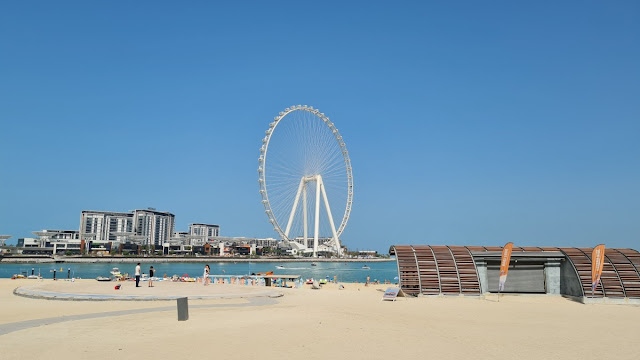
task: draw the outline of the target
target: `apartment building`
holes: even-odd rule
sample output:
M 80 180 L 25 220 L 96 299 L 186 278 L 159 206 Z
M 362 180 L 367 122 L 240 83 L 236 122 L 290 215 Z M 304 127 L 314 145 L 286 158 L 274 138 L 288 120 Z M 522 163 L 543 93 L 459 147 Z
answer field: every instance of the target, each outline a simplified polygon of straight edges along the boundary
M 201 246 L 205 244 L 210 239 L 214 237 L 218 237 L 220 228 L 219 225 L 211 224 L 195 223 L 189 224 L 189 233 L 191 240 L 191 244 Z
M 137 209 L 130 212 L 119 212 L 84 210 L 81 213 L 80 228 L 80 238 L 95 245 L 103 245 L 108 243 L 117 244 L 121 244 L 133 242 L 149 246 L 162 246 L 162 244 L 169 241 L 173 235 L 175 226 L 175 215 L 171 213 L 167 212 L 158 211 L 152 208 L 145 209 Z
M 125 243 L 128 239 L 126 234 L 133 234 L 134 213 L 99 211 L 84 210 L 81 212 L 80 229 L 80 239 L 87 241 L 93 241 L 99 243 L 113 242 L 114 243 Z
M 175 230 L 175 215 L 171 213 L 158 211 L 151 208 L 141 210 L 133 210 L 133 219 L 135 226 L 135 231 L 136 235 L 146 237 L 143 241 L 143 245 L 148 245 L 160 247 L 167 242 L 173 237 Z

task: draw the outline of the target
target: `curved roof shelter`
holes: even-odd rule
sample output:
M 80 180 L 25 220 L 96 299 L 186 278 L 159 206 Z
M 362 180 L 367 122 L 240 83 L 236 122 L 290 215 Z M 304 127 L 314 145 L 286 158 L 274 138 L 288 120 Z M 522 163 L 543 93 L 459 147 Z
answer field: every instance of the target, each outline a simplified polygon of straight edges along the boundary
M 640 302 L 640 253 L 632 249 L 606 249 L 604 265 L 600 284 L 591 295 L 591 254 L 594 248 L 542 247 L 513 247 L 508 280 L 504 292 L 519 293 L 541 293 L 560 294 L 587 300 L 599 298 L 614 299 L 636 299 Z M 479 295 L 484 293 L 497 291 L 498 273 L 502 247 L 465 246 L 403 245 L 395 245 L 390 247 L 390 254 L 396 256 L 400 286 L 405 293 L 412 295 Z

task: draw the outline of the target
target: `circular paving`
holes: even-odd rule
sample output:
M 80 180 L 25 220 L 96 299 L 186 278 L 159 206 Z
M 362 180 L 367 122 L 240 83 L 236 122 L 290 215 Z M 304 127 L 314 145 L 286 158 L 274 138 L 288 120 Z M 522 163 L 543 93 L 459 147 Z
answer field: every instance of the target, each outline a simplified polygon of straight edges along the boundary
M 97 301 L 119 300 L 128 301 L 150 301 L 173 300 L 186 297 L 191 300 L 204 299 L 233 299 L 266 297 L 273 298 L 283 296 L 283 293 L 272 288 L 267 287 L 221 284 L 212 284 L 205 286 L 200 283 L 192 283 L 161 281 L 154 282 L 154 286 L 150 287 L 145 283 L 141 283 L 140 287 L 136 287 L 134 282 L 99 282 L 95 280 L 61 281 L 45 280 L 34 280 L 34 284 L 26 284 L 15 289 L 14 294 L 20 296 L 43 299 L 56 300 L 74 300 Z M 120 289 L 115 289 L 116 285 L 120 285 Z

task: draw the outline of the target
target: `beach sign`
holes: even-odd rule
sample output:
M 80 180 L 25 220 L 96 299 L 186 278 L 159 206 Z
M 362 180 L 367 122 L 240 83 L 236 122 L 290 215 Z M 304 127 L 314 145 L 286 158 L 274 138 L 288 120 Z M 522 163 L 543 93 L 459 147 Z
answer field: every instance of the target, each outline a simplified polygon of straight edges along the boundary
M 513 245 L 513 243 L 509 242 L 503 247 L 500 267 L 499 290 L 499 292 L 503 291 L 506 282 L 510 261 Z
M 397 287 L 390 287 L 385 290 L 382 300 L 385 301 L 383 300 L 395 301 L 397 297 L 403 297 L 405 296 L 401 289 Z
M 604 263 L 605 251 L 605 244 L 600 244 L 593 249 L 591 260 L 592 260 L 592 296 L 597 286 L 600 281 Z

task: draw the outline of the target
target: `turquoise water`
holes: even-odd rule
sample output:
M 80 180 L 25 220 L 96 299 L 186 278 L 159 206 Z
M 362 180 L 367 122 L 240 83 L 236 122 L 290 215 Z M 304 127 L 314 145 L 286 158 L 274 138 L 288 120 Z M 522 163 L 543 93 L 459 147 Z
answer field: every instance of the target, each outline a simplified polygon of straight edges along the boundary
M 307 262 L 289 262 L 283 263 L 271 262 L 267 263 L 243 262 L 236 263 L 224 262 L 213 262 L 209 263 L 212 275 L 247 275 L 254 273 L 272 271 L 276 274 L 289 275 L 300 275 L 305 279 L 313 278 L 318 279 L 337 276 L 339 282 L 365 282 L 369 276 L 371 282 L 376 280 L 396 282 L 397 268 L 395 261 L 365 263 L 361 262 L 318 262 L 316 267 Z M 52 270 L 56 268 L 56 275 L 58 279 L 66 277 L 69 270 L 71 277 L 82 278 L 95 278 L 99 276 L 110 276 L 110 270 L 114 267 L 118 267 L 122 273 L 134 274 L 135 263 L 104 263 L 82 264 L 61 263 L 55 264 L 14 264 L 0 263 L 0 278 L 9 278 L 15 274 L 31 275 L 32 268 L 36 274 L 40 273 L 45 279 L 50 279 L 54 276 Z M 202 276 L 205 263 L 172 263 L 161 262 L 157 263 L 145 263 L 141 265 L 143 273 L 148 273 L 149 266 L 153 266 L 158 277 L 187 274 L 191 277 L 197 277 Z M 276 266 L 284 266 L 286 269 L 276 269 Z M 371 269 L 361 269 L 366 264 Z

